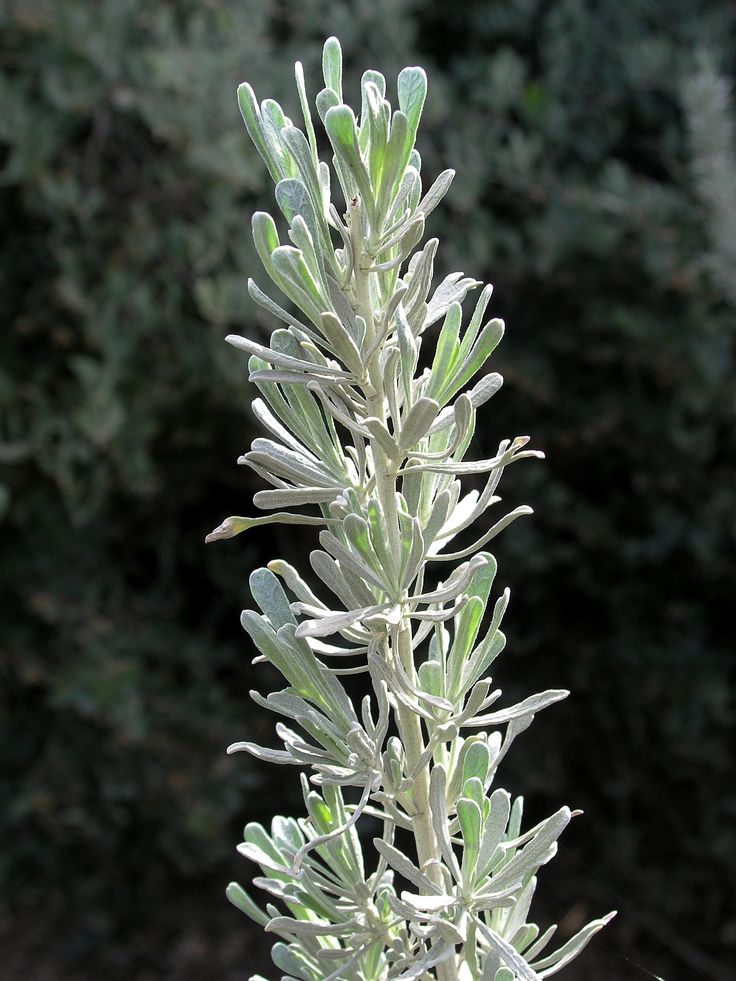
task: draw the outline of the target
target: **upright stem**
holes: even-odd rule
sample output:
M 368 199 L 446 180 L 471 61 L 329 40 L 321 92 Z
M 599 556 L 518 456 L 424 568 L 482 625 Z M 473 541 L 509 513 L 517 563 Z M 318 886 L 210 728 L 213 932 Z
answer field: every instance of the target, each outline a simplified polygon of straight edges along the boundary
M 444 889 L 441 867 L 441 856 L 433 824 L 429 796 L 429 765 L 421 767 L 412 785 L 412 799 L 416 810 L 411 816 L 412 826 L 419 866 L 434 884 Z M 398 711 L 398 728 L 405 751 L 407 772 L 411 773 L 415 769 L 424 747 L 420 717 L 409 708 L 399 704 Z M 397 654 L 403 668 L 411 682 L 415 682 L 416 674 L 411 639 L 411 631 L 408 621 L 404 620 L 399 629 Z M 458 981 L 456 958 L 454 954 L 435 968 L 438 981 Z
M 419 866 L 436 886 L 444 888 L 441 867 L 441 856 L 432 820 L 429 796 L 429 766 L 420 769 L 412 785 L 412 800 L 416 811 L 410 815 Z M 401 536 L 396 498 L 396 463 L 388 458 L 380 445 L 373 441 L 372 446 L 376 491 L 384 513 L 389 541 L 393 554 L 398 557 L 401 553 Z M 360 200 L 351 203 L 350 214 L 351 235 L 354 252 L 354 278 L 355 298 L 360 315 L 365 319 L 367 335 L 371 338 L 375 328 L 373 306 L 370 291 L 370 273 L 367 268 L 372 259 L 364 252 L 360 221 Z M 425 748 L 420 717 L 410 709 L 399 704 L 397 714 L 398 729 L 405 752 L 407 773 L 413 772 Z M 404 617 L 399 627 L 396 649 L 394 653 L 411 683 L 415 684 L 416 676 L 410 622 Z M 368 398 L 370 412 L 382 422 L 386 421 L 385 396 L 377 353 L 372 364 L 367 367 L 374 391 Z M 451 958 L 435 967 L 438 981 L 458 981 L 456 958 L 454 954 Z

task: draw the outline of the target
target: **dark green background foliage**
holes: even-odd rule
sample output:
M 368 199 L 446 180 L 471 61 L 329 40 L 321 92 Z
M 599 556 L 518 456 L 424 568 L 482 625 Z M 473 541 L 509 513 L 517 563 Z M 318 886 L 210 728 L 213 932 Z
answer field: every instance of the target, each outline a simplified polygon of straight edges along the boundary
M 321 43 L 330 32 L 342 38 L 353 94 L 363 68 L 376 65 L 390 78 L 405 64 L 422 63 L 430 74 L 430 95 L 419 143 L 428 176 L 454 165 L 459 178 L 429 232 L 440 235 L 442 263 L 496 283 L 495 310 L 510 326 L 496 363 L 507 384 L 484 414 L 488 448 L 502 436 L 530 432 L 549 460 L 513 468 L 505 485 L 509 503 L 531 502 L 538 515 L 498 540 L 501 580 L 513 585 L 509 648 L 496 679 L 515 694 L 550 685 L 571 687 L 575 696 L 537 722 L 508 760 L 504 781 L 526 795 L 533 816 L 564 801 L 586 808 L 542 882 L 542 912 L 572 926 L 616 906 L 621 917 L 567 975 L 571 980 L 730 978 L 736 957 L 733 597 L 736 479 L 735 313 L 709 259 L 713 218 L 695 180 L 683 90 L 703 49 L 726 78 L 734 69 L 734 7 L 715 0 L 417 2 L 410 0 L 21 1 L 2 5 L 0 211 L 5 247 L 1 285 L 0 438 L 2 541 L 2 870 L 9 905 L 0 920 L 5 978 L 241 979 L 265 964 L 266 943 L 222 897 L 225 881 L 253 873 L 232 851 L 244 820 L 299 807 L 295 775 L 222 752 L 236 738 L 270 739 L 271 725 L 246 696 L 273 679 L 254 668 L 237 620 L 251 567 L 277 554 L 293 559 L 310 537 L 275 531 L 203 548 L 203 535 L 229 513 L 247 513 L 256 482 L 233 463 L 253 437 L 243 360 L 222 342 L 228 330 L 264 336 L 272 326 L 246 297 L 245 276 L 259 273 L 248 230 L 251 211 L 272 205 L 264 167 L 248 143 L 236 108 L 235 85 L 244 78 L 297 113 L 290 65 L 301 57 L 315 92 Z

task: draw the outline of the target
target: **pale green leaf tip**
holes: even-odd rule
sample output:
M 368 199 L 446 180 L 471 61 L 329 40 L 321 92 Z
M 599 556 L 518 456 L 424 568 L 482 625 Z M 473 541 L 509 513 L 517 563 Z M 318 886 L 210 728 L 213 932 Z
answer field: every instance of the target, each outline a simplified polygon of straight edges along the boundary
M 205 537 L 205 543 L 210 543 L 214 541 L 229 539 L 235 536 L 246 529 L 248 523 L 246 519 L 237 516 L 233 516 L 226 519 Z

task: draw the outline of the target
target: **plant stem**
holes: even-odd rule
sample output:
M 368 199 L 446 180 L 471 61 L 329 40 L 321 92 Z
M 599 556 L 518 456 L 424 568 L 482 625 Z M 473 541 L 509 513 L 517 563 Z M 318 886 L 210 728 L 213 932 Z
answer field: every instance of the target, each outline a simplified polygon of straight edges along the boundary
M 419 866 L 433 883 L 442 888 L 441 856 L 433 825 L 429 796 L 429 766 L 420 769 L 412 785 L 412 800 L 416 810 L 411 816 L 417 856 Z M 384 513 L 392 553 L 398 558 L 401 553 L 401 538 L 396 497 L 396 464 L 386 456 L 380 444 L 374 443 L 373 448 L 376 492 Z M 354 254 L 354 283 L 355 299 L 360 315 L 366 320 L 366 330 L 369 337 L 373 336 L 375 320 L 370 290 L 370 273 L 367 268 L 372 260 L 364 251 L 360 220 L 360 200 L 350 203 L 350 225 Z M 399 703 L 397 714 L 398 730 L 405 750 L 407 773 L 412 773 L 425 748 L 420 717 L 410 709 Z M 404 618 L 399 627 L 395 654 L 411 683 L 417 682 L 409 620 Z M 371 413 L 382 422 L 386 421 L 385 396 L 377 352 L 367 370 L 375 391 L 368 398 Z M 458 981 L 455 954 L 448 960 L 436 966 L 437 981 Z
M 412 785 L 412 800 L 416 809 L 411 818 L 419 867 L 434 884 L 444 889 L 441 867 L 441 857 L 433 825 L 429 796 L 429 766 L 420 769 Z M 410 709 L 400 704 L 398 710 L 398 726 L 406 757 L 407 773 L 413 771 L 424 749 L 420 717 Z M 411 639 L 411 630 L 407 620 L 403 620 L 399 630 L 397 655 L 405 672 L 411 683 L 415 683 L 416 674 Z M 455 954 L 451 958 L 436 967 L 438 981 L 458 981 Z

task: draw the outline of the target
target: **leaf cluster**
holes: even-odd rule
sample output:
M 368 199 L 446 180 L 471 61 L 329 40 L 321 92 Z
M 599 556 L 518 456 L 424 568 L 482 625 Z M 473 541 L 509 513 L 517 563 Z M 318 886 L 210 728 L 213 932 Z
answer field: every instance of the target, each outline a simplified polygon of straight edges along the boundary
M 539 868 L 551 858 L 571 814 L 567 807 L 527 832 L 520 831 L 521 802 L 492 787 L 498 764 L 537 712 L 568 694 L 552 689 L 501 709 L 487 671 L 506 643 L 500 627 L 509 592 L 496 599 L 486 632 L 480 633 L 497 568 L 493 556 L 480 548 L 529 507 L 509 512 L 463 549 L 447 551 L 454 539 L 486 517 L 504 470 L 520 458 L 539 455 L 524 436 L 502 441 L 492 458 L 469 462 L 477 410 L 500 388 L 495 372 L 475 381 L 504 333 L 501 320 L 484 320 L 492 290 L 484 288 L 465 327 L 461 302 L 481 283 L 454 272 L 432 290 L 436 238 L 421 246 L 426 218 L 450 187 L 453 173 L 445 170 L 423 194 L 420 156 L 414 144 L 426 93 L 426 76 L 421 68 L 404 68 L 397 80 L 399 109 L 392 110 L 381 73 L 364 72 L 360 117 L 343 103 L 341 50 L 334 36 L 323 47 L 324 88 L 315 97 L 344 204 L 342 214 L 331 200 L 331 170 L 320 158 L 301 63 L 295 73 L 305 131 L 298 129 L 273 99 L 259 103 L 247 82 L 237 92 L 245 124 L 274 181 L 290 244 L 283 244 L 271 214 L 253 215 L 253 238 L 265 272 L 291 303 L 287 310 L 250 280 L 250 296 L 286 325 L 274 331 L 268 347 L 235 334 L 227 340 L 248 355 L 249 378 L 261 391 L 252 411 L 267 430 L 239 460 L 272 486 L 255 494 L 254 505 L 273 514 L 265 518 L 229 517 L 208 538 L 229 538 L 264 521 L 325 525 L 310 559 L 315 586 L 283 560 L 252 573 L 251 591 L 261 611 L 245 610 L 241 620 L 259 654 L 285 677 L 286 689 L 253 699 L 286 719 L 275 726 L 283 750 L 241 742 L 230 746 L 276 764 L 293 764 L 312 772 L 302 779 L 307 818 L 247 828 L 243 850 L 267 875 L 256 882 L 287 905 L 289 916 L 269 904 L 264 916 L 240 886 L 229 887 L 232 901 L 283 939 L 272 952 L 285 980 L 392 979 L 540 979 L 558 972 L 608 920 L 596 920 L 551 955 L 541 953 L 553 934 L 525 921 Z M 383 824 L 376 871 L 367 876 L 355 825 L 366 811 Z M 372 691 L 355 710 L 339 676 L 367 673 Z M 442 326 L 425 368 L 419 354 L 437 320 Z M 414 836 L 414 855 L 396 848 L 397 828 Z M 463 477 L 483 475 L 483 489 L 464 491 Z M 344 787 L 359 788 L 359 803 L 345 804 Z M 448 574 L 433 572 L 443 562 L 454 563 Z

